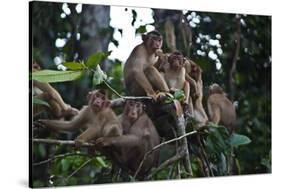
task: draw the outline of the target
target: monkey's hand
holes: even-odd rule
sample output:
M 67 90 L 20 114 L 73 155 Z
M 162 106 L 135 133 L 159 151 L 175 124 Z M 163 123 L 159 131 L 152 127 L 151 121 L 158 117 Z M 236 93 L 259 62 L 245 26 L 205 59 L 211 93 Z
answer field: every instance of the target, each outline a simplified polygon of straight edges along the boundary
M 70 106 L 69 104 L 67 107 L 67 109 L 63 110 L 63 114 L 62 112 L 63 116 L 74 116 L 78 114 L 79 112 L 79 110 L 75 108 Z
M 112 145 L 112 140 L 110 138 L 102 137 L 100 138 L 98 138 L 95 143 L 97 149 L 102 149 L 100 148 L 108 147 Z
M 75 139 L 74 143 L 75 141 L 75 148 L 78 149 L 80 148 L 85 141 L 80 139 Z

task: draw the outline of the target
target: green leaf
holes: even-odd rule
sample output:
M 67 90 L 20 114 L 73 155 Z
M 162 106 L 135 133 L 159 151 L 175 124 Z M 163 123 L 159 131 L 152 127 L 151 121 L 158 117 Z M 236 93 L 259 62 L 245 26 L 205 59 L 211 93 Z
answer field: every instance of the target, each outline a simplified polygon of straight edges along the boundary
M 147 29 L 146 31 L 146 25 L 141 25 L 138 29 L 137 27 L 135 34 L 141 33 L 140 34 L 146 33 Z
M 107 166 L 104 160 L 100 157 L 96 157 L 97 162 L 103 167 L 107 167 Z
M 69 69 L 73 71 L 82 70 L 84 69 L 83 65 L 81 63 L 75 62 L 64 62 L 63 65 Z
M 68 170 L 70 166 L 70 164 L 68 160 L 66 159 L 62 159 L 61 163 L 62 165 L 62 171 L 64 172 Z
M 251 141 L 248 137 L 244 135 L 236 134 L 234 133 L 230 138 L 230 144 L 235 147 L 242 145 L 244 145 L 250 143 Z
M 98 52 L 90 56 L 87 61 L 86 64 L 87 67 L 94 67 L 94 68 L 99 64 L 106 58 L 109 56 L 110 56 L 110 55 L 112 51 L 107 51 L 109 52 Z
M 35 80 L 42 82 L 52 83 L 57 82 L 72 81 L 78 79 L 83 73 L 83 71 L 65 71 L 47 70 L 41 70 L 32 73 L 32 79 Z
M 174 98 L 180 101 L 184 100 L 185 96 L 184 91 L 182 90 L 177 90 L 176 92 L 175 90 L 174 97 Z
M 34 105 L 35 104 L 44 105 L 48 107 L 50 107 L 50 106 L 47 102 L 37 98 L 33 97 L 32 101 Z
M 107 79 L 107 75 L 102 71 L 99 65 L 97 65 L 96 70 L 94 73 L 93 77 L 93 81 L 92 79 L 94 85 L 98 85 L 102 83 L 103 81 Z

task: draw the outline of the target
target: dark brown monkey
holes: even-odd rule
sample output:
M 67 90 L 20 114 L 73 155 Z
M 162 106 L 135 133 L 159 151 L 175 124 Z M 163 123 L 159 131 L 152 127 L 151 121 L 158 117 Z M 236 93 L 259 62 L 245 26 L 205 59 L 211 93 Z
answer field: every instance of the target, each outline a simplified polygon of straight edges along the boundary
M 43 111 L 48 111 L 52 114 L 57 118 L 59 118 L 67 116 L 73 116 L 78 114 L 78 110 L 77 109 L 72 107 L 64 102 L 61 96 L 56 89 L 52 87 L 49 83 L 45 83 L 34 80 L 33 81 L 33 87 L 34 97 L 42 100 L 47 102 L 50 106 L 48 109 L 47 106 L 46 106 L 38 104 L 34 104 L 33 107 L 33 116 L 37 115 L 38 114 Z M 32 64 L 32 72 L 34 72 L 40 70 L 41 68 L 38 63 L 34 62 Z
M 124 111 L 122 115 L 122 119 L 123 135 L 116 137 L 103 137 L 98 139 L 96 144 L 100 147 L 109 149 L 112 151 L 117 151 L 119 152 L 117 157 L 115 157 L 120 164 L 126 167 L 134 174 L 138 168 L 146 152 L 152 149 L 152 148 L 160 143 L 160 138 L 152 121 L 143 110 L 143 104 L 138 101 L 127 100 L 125 106 Z M 155 150 L 152 154 L 148 156 L 139 172 L 139 176 L 142 176 L 150 170 L 153 165 L 157 162 L 159 155 L 159 151 Z
M 157 93 L 157 91 L 164 92 L 168 92 L 169 90 L 167 85 L 165 81 L 159 72 L 153 65 L 157 62 L 159 58 L 156 54 L 157 51 L 161 49 L 162 45 L 162 38 L 161 34 L 157 31 L 153 31 L 146 34 L 147 35 L 143 34 L 142 37 L 143 42 L 135 47 L 131 53 L 125 64 L 124 69 L 124 75 L 125 85 L 130 95 L 139 96 L 146 95 L 151 97 L 156 100 L 157 98 L 164 93 Z
M 186 60 L 189 62 L 186 62 L 186 69 L 188 74 L 186 75 L 186 79 L 191 81 L 193 83 L 190 79 L 189 77 L 195 81 L 195 86 L 191 85 L 195 88 L 191 94 L 194 112 L 194 118 L 198 121 L 199 125 L 200 126 L 198 127 L 203 126 L 207 123 L 208 119 L 207 115 L 203 107 L 202 101 L 203 99 L 203 86 L 202 75 L 202 71 L 199 65 L 190 60 Z
M 82 143 L 97 139 L 97 138 L 105 136 L 120 136 L 122 133 L 122 127 L 116 115 L 110 107 L 110 102 L 107 97 L 105 90 L 96 90 L 89 93 L 88 98 L 88 106 L 84 106 L 80 112 L 71 121 L 49 120 L 39 120 L 43 123 L 48 127 L 57 130 L 71 131 L 82 128 L 86 130 L 82 134 L 77 137 L 75 141 L 78 146 Z
M 208 110 L 211 121 L 215 123 L 215 124 L 219 124 L 220 123 L 226 127 L 229 131 L 231 133 L 233 132 L 235 127 L 236 115 L 235 108 L 232 102 L 227 98 L 226 94 L 222 88 L 217 84 L 215 83 L 210 86 L 209 89 L 208 106 Z

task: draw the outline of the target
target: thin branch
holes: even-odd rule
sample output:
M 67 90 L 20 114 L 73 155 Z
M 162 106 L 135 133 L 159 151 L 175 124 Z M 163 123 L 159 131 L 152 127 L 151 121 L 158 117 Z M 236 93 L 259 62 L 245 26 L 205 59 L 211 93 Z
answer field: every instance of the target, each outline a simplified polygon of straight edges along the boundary
M 181 140 L 182 139 L 185 137 L 192 135 L 197 133 L 197 131 L 193 131 L 188 133 L 187 133 L 177 138 L 172 139 L 168 141 L 162 143 L 158 145 L 157 145 L 150 150 L 151 151 L 146 152 L 146 153 L 143 158 L 137 170 L 134 175 L 134 177 L 135 179 L 138 174 L 143 165 L 144 161 L 147 159 L 148 155 L 149 155 L 154 151 L 159 148 L 170 143 Z
M 152 100 L 152 98 L 147 96 L 136 96 L 138 97 L 132 96 L 121 96 L 121 98 L 116 98 L 118 99 L 111 100 L 111 107 L 117 107 L 122 106 L 126 99 L 127 100 Z
M 69 178 L 70 178 L 75 174 L 81 169 L 85 166 L 91 161 L 95 158 L 92 158 L 90 159 L 85 162 L 73 172 L 64 180 L 67 182 Z
M 241 41 L 240 43 L 241 37 L 241 28 L 240 19 L 240 15 L 238 15 L 236 19 L 237 28 L 236 35 L 236 39 L 235 39 L 237 44 L 236 45 L 235 53 L 233 59 L 231 68 L 229 76 L 230 95 L 231 100 L 233 100 L 235 91 L 234 80 L 234 75 L 236 71 L 237 63 L 237 62 L 239 58 L 240 47 Z
M 76 155 L 83 156 L 89 156 L 86 154 L 79 153 L 75 152 L 71 152 L 73 153 L 68 153 L 57 155 L 45 160 L 35 163 L 31 164 L 34 166 L 36 166 L 48 163 L 56 159 L 60 158 L 64 158 L 68 156 L 72 156 Z
M 178 154 L 167 160 L 155 169 L 153 169 L 151 173 L 147 176 L 147 179 L 150 179 L 152 177 L 167 166 L 172 164 L 178 161 L 186 155 L 183 153 L 179 153 L 181 154 Z
M 36 143 L 54 144 L 57 145 L 64 145 L 75 146 L 75 142 L 71 140 L 63 140 L 47 139 L 32 139 L 33 142 Z M 92 143 L 91 143 L 84 143 L 80 146 L 87 147 L 92 147 L 96 145 Z

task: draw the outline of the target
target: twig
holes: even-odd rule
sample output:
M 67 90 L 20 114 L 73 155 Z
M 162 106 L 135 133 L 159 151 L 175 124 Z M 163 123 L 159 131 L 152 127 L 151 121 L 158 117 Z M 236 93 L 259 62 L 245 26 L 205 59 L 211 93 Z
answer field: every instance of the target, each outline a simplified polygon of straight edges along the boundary
M 158 167 L 157 168 L 152 170 L 151 174 L 147 176 L 147 179 L 150 179 L 152 177 L 167 166 L 172 164 L 178 161 L 186 155 L 184 153 L 180 153 L 167 160 Z
M 64 157 L 77 155 L 82 156 L 89 156 L 86 154 L 78 153 L 76 152 L 72 152 L 74 153 L 69 153 L 57 155 L 45 160 L 44 160 L 40 162 L 34 163 L 31 165 L 36 166 L 41 165 L 52 161 L 59 158 L 64 158 Z
M 197 133 L 197 131 L 193 131 L 188 133 L 187 133 L 177 138 L 172 139 L 168 141 L 162 143 L 153 147 L 150 151 L 146 152 L 137 170 L 134 175 L 134 178 L 136 178 L 136 176 L 137 176 L 139 172 L 142 167 L 142 166 L 148 155 L 149 155 L 154 151 L 159 148 L 170 143 L 183 139 L 183 138 Z
M 57 145 L 65 145 L 74 146 L 75 144 L 75 142 L 71 140 L 63 140 L 47 139 L 32 139 L 33 142 L 36 143 L 54 144 Z M 80 146 L 87 147 L 91 147 L 96 146 L 92 143 L 84 143 Z
M 152 100 L 152 98 L 147 96 L 136 96 L 138 97 L 132 96 L 121 96 L 121 98 L 116 98 L 118 99 L 111 100 L 111 107 L 117 107 L 122 106 L 126 99 L 127 100 Z
M 70 178 L 75 174 L 86 165 L 95 158 L 92 158 L 90 159 L 85 162 L 73 172 L 64 180 L 67 182 L 69 178 Z
M 234 80 L 234 75 L 236 71 L 237 62 L 239 58 L 240 47 L 241 33 L 240 15 L 238 15 L 238 17 L 236 19 L 237 28 L 236 35 L 236 43 L 237 41 L 235 52 L 233 59 L 231 68 L 229 76 L 230 95 L 231 100 L 233 100 L 235 91 Z

